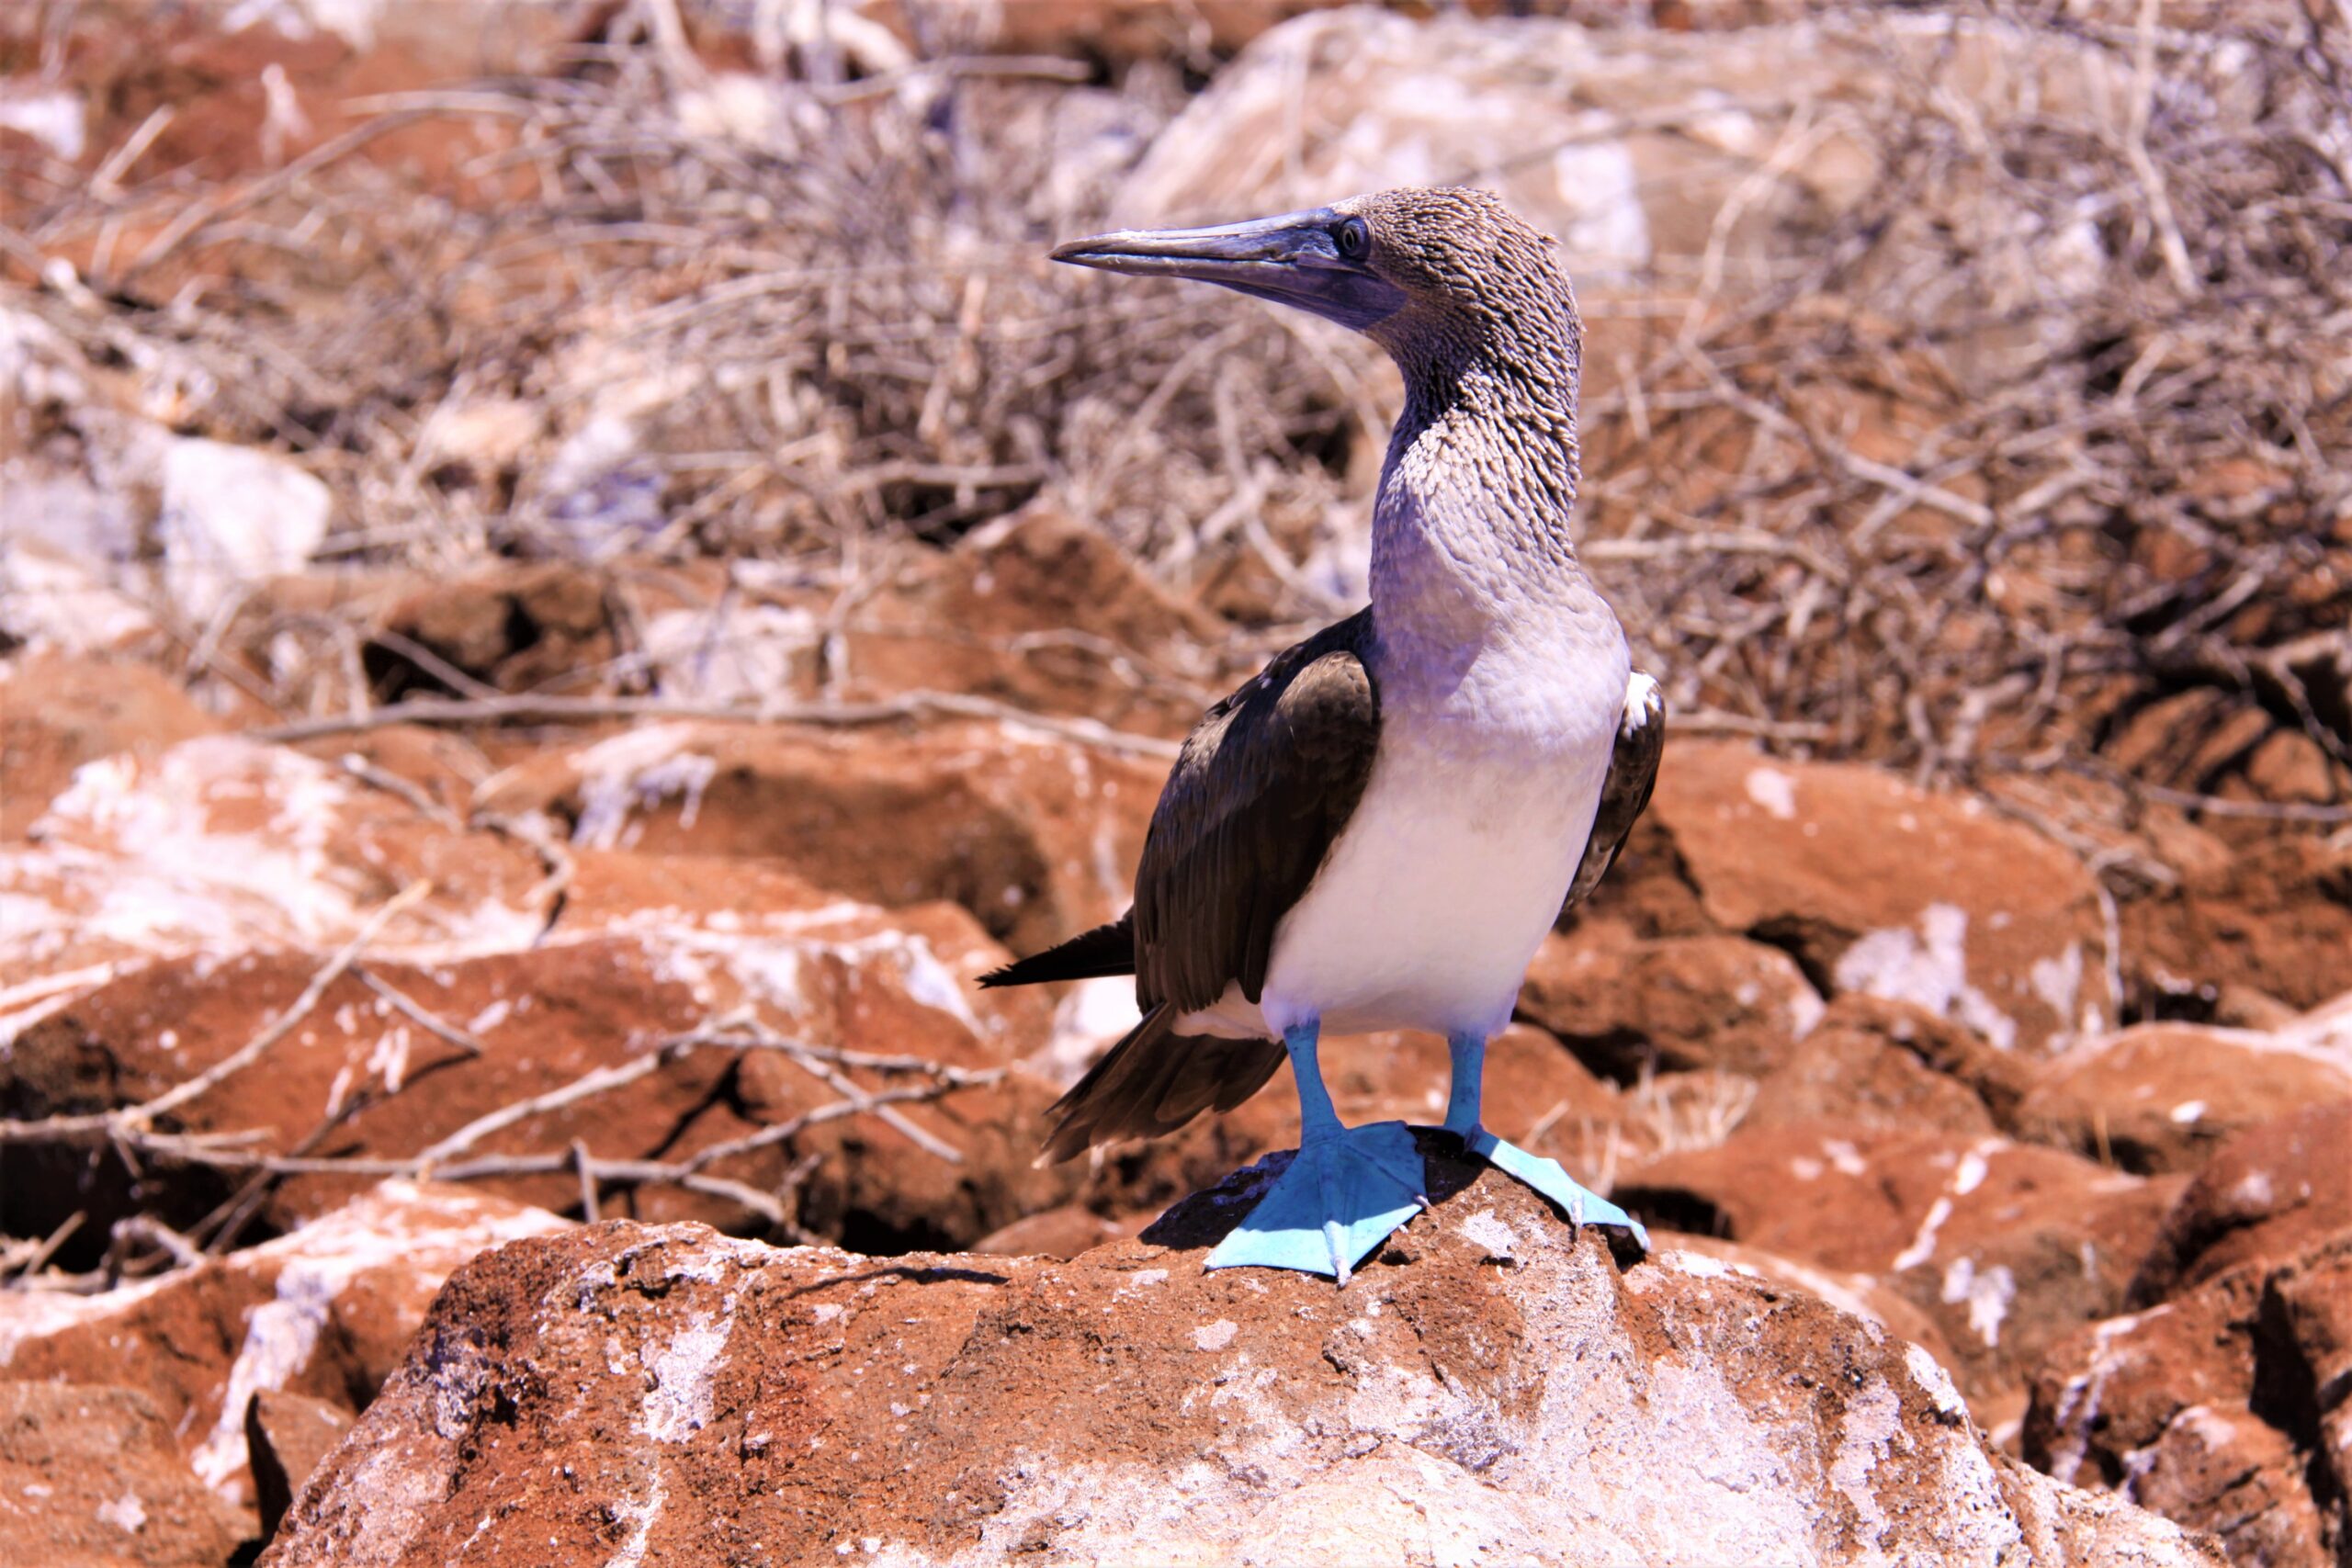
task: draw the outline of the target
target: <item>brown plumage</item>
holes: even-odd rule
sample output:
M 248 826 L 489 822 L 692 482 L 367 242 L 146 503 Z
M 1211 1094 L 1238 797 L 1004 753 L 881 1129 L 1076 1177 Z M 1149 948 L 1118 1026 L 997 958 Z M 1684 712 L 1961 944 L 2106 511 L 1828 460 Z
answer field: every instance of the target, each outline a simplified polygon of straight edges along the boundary
M 1236 982 L 1252 1002 L 1260 998 L 1280 917 L 1302 896 L 1363 791 L 1377 736 L 1377 699 L 1360 653 L 1371 615 L 1367 610 L 1325 629 L 1278 656 L 1264 671 L 1209 709 L 1183 746 L 1154 813 L 1136 880 L 1137 904 L 1121 919 L 982 978 L 989 986 L 1133 972 L 1143 1019 L 1052 1110 L 1046 1160 L 1067 1159 L 1100 1143 L 1172 1132 L 1206 1109 L 1231 1110 L 1264 1084 L 1284 1059 L 1276 1042 L 1172 1034 L 1174 1019 L 1212 1004 Z M 1127 969 L 1109 967 L 1124 937 Z

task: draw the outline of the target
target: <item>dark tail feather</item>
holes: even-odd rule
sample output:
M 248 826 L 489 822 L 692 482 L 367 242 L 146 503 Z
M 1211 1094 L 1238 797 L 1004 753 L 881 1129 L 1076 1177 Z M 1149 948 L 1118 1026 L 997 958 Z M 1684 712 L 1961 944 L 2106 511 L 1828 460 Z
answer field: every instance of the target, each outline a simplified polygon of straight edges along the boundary
M 1265 1084 L 1284 1059 L 1284 1048 L 1274 1041 L 1173 1035 L 1174 1010 L 1166 1004 L 1152 1010 L 1048 1111 L 1051 1125 L 1038 1164 L 1057 1164 L 1114 1139 L 1156 1137 L 1179 1129 L 1204 1110 L 1230 1111 Z
M 1135 972 L 1132 911 L 1114 921 L 1092 929 L 1045 951 L 1019 960 L 981 976 L 978 984 L 986 988 L 1105 976 L 1132 976 Z

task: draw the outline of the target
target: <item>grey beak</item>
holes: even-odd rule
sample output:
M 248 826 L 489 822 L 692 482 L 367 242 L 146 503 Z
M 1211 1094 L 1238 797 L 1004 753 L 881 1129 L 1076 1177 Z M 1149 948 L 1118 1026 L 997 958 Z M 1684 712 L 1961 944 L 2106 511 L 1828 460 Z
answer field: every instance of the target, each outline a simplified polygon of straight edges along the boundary
M 1311 312 L 1361 332 L 1404 306 L 1407 295 L 1360 262 L 1342 257 L 1334 235 L 1346 215 L 1324 209 L 1209 228 L 1121 231 L 1066 243 L 1050 253 L 1055 261 L 1137 276 L 1172 277 L 1207 282 Z

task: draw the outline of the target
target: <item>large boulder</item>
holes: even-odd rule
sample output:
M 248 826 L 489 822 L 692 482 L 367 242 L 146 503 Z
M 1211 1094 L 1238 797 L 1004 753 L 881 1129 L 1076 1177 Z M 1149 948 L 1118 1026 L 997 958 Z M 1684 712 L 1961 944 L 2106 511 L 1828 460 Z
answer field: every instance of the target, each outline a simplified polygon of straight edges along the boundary
M 2290 828 L 2242 842 L 2220 854 L 2183 858 L 2179 885 L 2158 895 L 2129 901 L 2120 911 L 2134 983 L 2152 998 L 2193 1006 L 2225 1007 L 2237 992 L 2275 999 L 2288 1010 L 2316 1007 L 2352 989 L 2352 836 Z
M 499 777 L 482 802 L 498 813 L 543 812 L 568 823 L 574 845 L 674 855 L 753 857 L 786 866 L 820 886 L 889 907 L 944 898 L 960 904 L 1015 951 L 1032 951 L 1115 915 L 1124 905 L 1166 766 L 1069 742 L 1013 721 L 960 720 L 912 728 L 855 728 L 677 722 L 659 724 L 530 759 Z
M 71 782 L 74 773 L 84 764 L 122 750 L 150 757 L 180 741 L 218 731 L 221 722 L 198 706 L 176 682 L 145 662 L 36 652 L 0 667 L 0 840 L 18 836 Z
M 1680 869 L 1718 929 L 1765 940 L 1790 952 L 1826 992 L 1904 999 L 1959 1022 L 2000 1048 L 2047 1053 L 2115 1018 L 2100 980 L 2105 949 L 2097 884 L 2073 853 L 1994 813 L 1978 799 L 1921 791 L 1883 770 L 1859 764 L 1778 762 L 1733 743 L 1683 741 L 1669 749 L 1651 808 L 1671 838 Z
M 42 1568 L 221 1568 L 252 1533 L 239 1510 L 207 1490 L 180 1461 L 165 1416 L 147 1395 L 130 1388 L 0 1381 L 0 1562 Z
M 821 1052 L 845 1050 L 978 1072 L 1008 1066 L 1042 1037 L 1047 1003 L 1033 994 L 977 991 L 972 980 L 1005 956 L 959 908 L 939 904 L 885 913 L 755 867 L 718 864 L 699 874 L 628 854 L 580 854 L 563 929 L 538 946 L 464 955 L 393 950 L 334 979 L 264 1056 L 171 1112 L 179 1133 L 243 1134 L 256 1151 L 413 1162 L 424 1159 L 514 1199 L 563 1210 L 582 1202 L 574 1150 L 604 1162 L 680 1162 L 717 1145 L 753 1141 L 702 1173 L 773 1194 L 799 1158 L 820 1156 L 799 1180 L 802 1222 L 881 1247 L 893 1235 L 964 1242 L 1072 1194 L 1080 1171 L 1031 1169 L 1041 1111 L 1055 1091 L 1034 1078 L 969 1085 L 937 1103 L 894 1107 L 884 1120 L 838 1114 L 844 1097 L 925 1080 L 854 1064 L 839 1070 L 775 1048 L 671 1044 L 720 1019 L 752 1019 Z M 227 956 L 200 952 L 126 965 L 27 1023 L 0 1064 L 0 1116 L 108 1113 L 148 1100 L 230 1058 L 297 1004 L 321 967 L 316 954 L 268 947 Z M 135 1207 L 193 1224 L 239 1176 L 192 1169 L 167 1185 L 134 1190 L 84 1147 L 0 1146 L 0 1213 L 14 1235 L 42 1235 L 81 1207 L 103 1224 Z M 689 1188 L 621 1177 L 605 1192 L 640 1216 L 756 1225 L 766 1210 L 721 1187 Z M 365 1179 L 322 1171 L 270 1187 L 261 1217 L 285 1225 L 343 1201 Z
M 1818 1025 L 1798 1041 L 1766 1072 L 1742 1125 L 1748 1128 L 1820 1122 L 1847 1126 L 1978 1134 L 2006 1125 L 2022 1091 L 2028 1066 L 2015 1055 L 1998 1051 L 1959 1026 L 1908 1003 L 1851 994 L 1837 999 Z
M 247 1508 L 254 1501 L 247 1466 L 247 1409 L 257 1394 L 284 1391 L 325 1402 L 347 1413 L 361 1409 L 398 1362 L 434 1296 L 454 1269 L 488 1247 L 564 1229 L 564 1222 L 545 1212 L 450 1188 L 389 1181 L 351 1203 L 279 1239 L 162 1277 L 93 1295 L 0 1293 L 0 1377 L 73 1386 L 104 1395 L 120 1384 L 159 1415 L 167 1452 L 220 1498 Z
M 2030 1458 L 2062 1479 L 2110 1488 L 2182 1522 L 2218 1532 L 2240 1564 L 2340 1561 L 2352 1537 L 2352 1106 L 2338 1101 L 2245 1130 L 2222 1145 L 2170 1213 L 2124 1303 L 2139 1310 L 2090 1325 L 2053 1348 L 2035 1375 L 2024 1436 Z
M 161 955 L 239 953 L 261 945 L 330 950 L 351 939 L 390 897 L 419 884 L 429 896 L 393 913 L 377 946 L 445 952 L 526 947 L 547 922 L 548 872 L 541 855 L 511 835 L 465 831 L 326 761 L 242 737 L 212 734 L 151 754 L 124 750 L 85 763 L 30 828 L 31 845 L 0 845 L 0 993 L 30 998 L 102 966 Z
M 2132 1171 L 2196 1172 L 2231 1134 L 2306 1107 L 2352 1103 L 2352 1040 L 2335 1050 L 2317 1049 L 2291 1030 L 2270 1032 L 2153 1022 L 2084 1043 L 2051 1063 L 2021 1104 L 2017 1117 L 2019 1135 L 2108 1158 Z
M 552 1562 L 1136 1562 L 1330 1563 L 1556 1561 L 2215 1564 L 2208 1548 L 2143 1512 L 2060 1486 L 1990 1450 L 1932 1358 L 1817 1300 L 1702 1257 L 1672 1253 L 1621 1269 L 1598 1232 L 1574 1236 L 1545 1205 L 1504 1178 L 1448 1166 L 1442 1197 L 1342 1290 L 1308 1276 L 1201 1269 L 1203 1254 L 1266 1178 L 1259 1168 L 1182 1207 L 1148 1235 L 1063 1262 L 962 1255 L 876 1260 L 822 1249 L 771 1250 L 694 1228 L 612 1224 L 492 1253 L 452 1280 L 406 1364 L 303 1495 L 264 1563 L 365 1568 L 470 1553 Z
M 836 695 L 880 697 L 912 689 L 946 690 L 998 699 L 1032 711 L 1076 716 L 1125 729 L 1181 739 L 1206 705 L 1255 670 L 1217 671 L 1217 651 L 1230 640 L 1230 630 L 1204 610 L 1172 596 L 1101 530 L 1048 506 L 1034 505 L 968 535 L 950 551 L 909 551 L 857 604 L 840 637 Z
M 2233 1562 L 2246 1567 L 2340 1562 L 2352 1538 L 2346 1500 L 2352 1477 L 2352 1423 L 2343 1393 L 2352 1372 L 2352 1235 L 2340 1234 L 2294 1258 L 2251 1260 L 2144 1311 L 2092 1324 L 2052 1350 L 2035 1376 L 2024 1436 L 2028 1458 L 2064 1482 L 2107 1489 L 2222 1540 Z
M 1646 1071 L 1714 1067 L 1758 1075 L 1777 1062 L 1823 1017 L 1824 1002 L 1787 953 L 1744 938 L 1709 935 L 1628 941 L 1610 923 L 1593 922 L 1568 935 L 1553 934 L 1539 950 L 1521 991 L 1518 1012 L 1567 1042 L 1588 1064 L 1623 1080 Z
M 2352 1234 L 2352 1103 L 2322 1104 L 2239 1133 L 2215 1152 L 2172 1210 L 2132 1287 L 2129 1305 L 2152 1305 L 2246 1263 L 2289 1260 L 2334 1235 Z
M 2143 1179 L 2064 1152 L 1984 1136 L 1813 1123 L 1740 1130 L 1714 1147 L 1678 1152 L 1637 1166 L 1619 1181 L 1613 1199 L 1651 1221 L 1714 1234 L 1801 1262 L 1883 1280 L 1933 1318 L 1956 1352 L 1953 1371 L 1985 1412 L 2015 1413 L 2026 1381 L 2048 1348 L 2086 1322 L 2118 1310 L 2185 1179 Z

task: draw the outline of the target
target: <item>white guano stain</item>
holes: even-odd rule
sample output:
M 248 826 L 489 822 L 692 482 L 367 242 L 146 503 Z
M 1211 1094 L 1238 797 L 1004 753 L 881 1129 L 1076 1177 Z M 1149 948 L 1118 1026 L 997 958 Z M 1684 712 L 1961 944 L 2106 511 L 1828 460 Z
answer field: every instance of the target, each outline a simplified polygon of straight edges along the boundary
M 729 1294 L 718 1314 L 695 1313 L 682 1329 L 644 1362 L 655 1383 L 641 1401 L 638 1428 L 657 1442 L 684 1443 L 710 1420 L 713 1405 L 713 1375 L 723 1356 L 733 1328 L 735 1296 Z
M 1756 767 L 1747 773 L 1745 780 L 1745 790 L 1749 799 L 1773 818 L 1783 820 L 1792 820 L 1796 818 L 1795 788 L 1796 781 L 1792 774 L 1774 768 Z
M 2070 941 L 2056 957 L 2037 959 L 2030 964 L 2028 973 L 2030 988 L 2056 1016 L 2069 1033 L 2078 1025 L 2077 1010 L 2086 964 L 2080 944 Z
M 1507 1260 L 1514 1258 L 1521 1242 L 1515 1231 L 1488 1207 L 1460 1224 L 1460 1232 L 1464 1237 L 1484 1249 L 1489 1258 Z
M 1948 1303 L 1967 1303 L 1969 1325 L 1988 1348 L 1998 1345 L 2001 1325 L 2015 1297 L 2016 1284 L 2012 1271 L 2006 1266 L 1996 1265 L 1979 1272 L 1974 1258 L 1964 1256 L 1953 1260 L 1947 1268 L 1941 1288 L 1941 1299 Z
M 2091 1431 L 2100 1413 L 2105 1384 L 2133 1353 L 2128 1347 L 2119 1348 L 2116 1342 L 2135 1329 L 2147 1314 L 2132 1314 L 2102 1321 L 2094 1329 L 2091 1349 L 2085 1371 L 2069 1379 L 2061 1390 L 2052 1425 L 2057 1435 L 2048 1472 L 2060 1483 L 2072 1485 L 2087 1452 Z M 2157 1313 L 2170 1311 L 2169 1306 L 2155 1309 Z
M 1948 1371 L 1925 1348 L 1916 1343 L 1905 1343 L 1905 1359 L 1906 1367 L 1939 1413 L 1946 1416 L 1966 1416 L 1967 1406 Z
M 2002 1146 L 2003 1140 L 1996 1138 L 1981 1141 L 1962 1153 L 1944 1191 L 1934 1200 L 1909 1245 L 1893 1260 L 1892 1269 L 1898 1272 L 1921 1265 L 1934 1255 L 1939 1233 L 1952 1213 L 1954 1201 L 1977 1190 L 1989 1171 L 1989 1156 Z
M 1238 1332 L 1238 1325 L 1231 1320 L 1220 1319 L 1211 1324 L 1196 1328 L 1192 1337 L 1197 1348 L 1206 1352 L 1221 1351 L 1230 1344 Z
M 645 1497 L 613 1504 L 610 1508 L 616 1521 L 626 1521 L 630 1531 L 606 1563 L 605 1568 L 642 1568 L 651 1529 L 666 1500 L 666 1489 L 662 1475 L 656 1470 Z
M 1873 1540 L 1883 1536 L 1889 1519 L 1870 1482 L 1876 1462 L 1888 1453 L 1901 1425 L 1900 1399 L 1884 1378 L 1875 1378 L 1845 1407 L 1839 1447 L 1829 1467 L 1830 1480 L 1854 1506 L 1863 1533 Z
M 142 1529 L 148 1517 L 141 1501 L 134 1491 L 127 1489 L 120 1497 L 99 1505 L 95 1510 L 96 1517 L 101 1523 L 112 1526 L 127 1534 L 135 1535 Z
M 1968 980 L 1965 942 L 1969 915 L 1957 905 L 1931 902 L 1919 915 L 1918 929 L 1893 928 L 1866 933 L 1850 945 L 1834 965 L 1833 979 L 1838 989 L 1911 1002 L 1939 1015 L 1952 1017 L 2005 1051 L 2015 1046 L 2017 1022 Z
M 337 1298 L 361 1273 L 396 1264 L 436 1282 L 465 1258 L 497 1244 L 567 1228 L 557 1217 L 535 1210 L 511 1215 L 459 1200 L 428 1198 L 412 1182 L 390 1179 L 352 1203 L 243 1256 L 258 1267 L 283 1257 L 273 1299 L 250 1309 L 239 1353 L 232 1362 L 215 1426 L 189 1458 L 194 1472 L 223 1498 L 242 1504 L 243 1490 L 237 1474 L 248 1461 L 243 1418 L 254 1393 L 282 1388 L 308 1365 Z
M 642 825 L 631 819 L 674 796 L 681 798 L 680 825 L 691 830 L 698 815 L 703 795 L 717 771 L 717 759 L 685 750 L 698 737 L 693 726 L 671 723 L 628 731 L 592 746 L 578 756 L 580 814 L 571 837 L 576 847 L 602 850 L 631 847 L 642 834 Z

